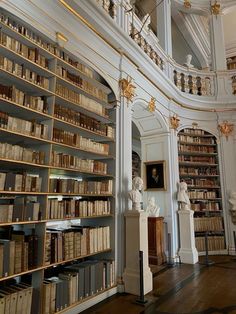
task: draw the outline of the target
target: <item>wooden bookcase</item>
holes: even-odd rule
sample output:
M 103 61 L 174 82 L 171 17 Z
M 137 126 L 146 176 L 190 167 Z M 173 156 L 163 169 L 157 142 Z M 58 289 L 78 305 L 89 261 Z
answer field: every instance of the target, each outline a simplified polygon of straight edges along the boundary
M 1 289 L 21 289 L 16 285 L 27 284 L 23 287 L 32 295 L 27 300 L 28 312 L 33 314 L 48 313 L 61 312 L 65 313 L 75 307 L 80 311 L 80 304 L 93 304 L 101 300 L 101 294 L 108 296 L 115 286 L 115 197 L 114 178 L 116 174 L 115 163 L 115 126 L 116 114 L 108 100 L 112 93 L 111 89 L 100 82 L 99 75 L 77 58 L 23 21 L 1 9 L 0 32 L 0 242 L 3 238 L 10 248 L 0 243 L 0 275 Z M 3 295 L 0 306 L 8 307 L 5 292 L 0 291 Z M 86 275 L 90 280 L 87 292 L 81 291 L 83 285 L 88 281 Z M 9 255 L 8 261 L 4 255 L 7 251 Z
M 210 254 L 221 254 L 225 249 L 225 236 L 221 190 L 217 144 L 215 136 L 203 130 L 187 128 L 182 130 L 178 134 L 179 173 L 180 177 L 180 181 L 185 181 L 188 185 L 188 193 L 191 204 L 191 209 L 194 210 L 194 223 L 196 247 L 200 255 L 205 253 L 205 232 L 208 232 L 208 248 Z

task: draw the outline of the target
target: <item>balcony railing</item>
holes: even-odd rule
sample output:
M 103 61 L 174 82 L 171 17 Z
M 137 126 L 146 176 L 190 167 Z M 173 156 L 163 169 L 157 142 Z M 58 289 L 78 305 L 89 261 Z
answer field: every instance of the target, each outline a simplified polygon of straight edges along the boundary
M 178 64 L 163 51 L 158 42 L 158 39 L 151 29 L 150 30 L 143 26 L 143 23 L 137 15 L 133 12 L 132 12 L 129 0 L 96 0 L 97 2 L 112 19 L 133 39 L 142 50 L 164 73 L 174 84 L 180 91 L 186 94 L 203 97 L 216 97 L 216 91 L 219 91 L 217 77 L 217 72 L 201 70 L 185 67 Z M 228 90 L 234 95 L 236 95 L 236 69 L 226 72 L 226 85 L 228 85 Z

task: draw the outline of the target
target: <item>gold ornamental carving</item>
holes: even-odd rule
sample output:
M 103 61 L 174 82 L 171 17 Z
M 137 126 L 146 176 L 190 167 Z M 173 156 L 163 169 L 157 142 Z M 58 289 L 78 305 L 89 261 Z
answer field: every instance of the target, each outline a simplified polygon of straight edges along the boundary
M 175 130 L 177 130 L 177 129 L 180 125 L 180 120 L 177 114 L 174 114 L 173 116 L 169 118 L 170 123 L 170 127 Z
M 212 14 L 217 16 L 218 15 L 220 14 L 220 4 L 216 2 L 215 3 L 211 5 L 211 12 Z
M 121 91 L 121 96 L 125 97 L 126 98 L 128 103 L 133 101 L 134 95 L 135 97 L 135 92 L 136 86 L 132 83 L 132 79 L 131 77 L 127 77 L 127 78 L 120 79 L 119 84 Z
M 224 121 L 224 122 L 218 125 L 218 128 L 222 135 L 224 135 L 226 138 L 227 141 L 230 134 L 231 135 L 233 133 L 234 129 L 234 124 L 230 124 L 228 121 Z
M 151 99 L 148 103 L 148 108 L 147 106 L 148 111 L 152 113 L 155 112 L 156 106 L 155 101 L 156 103 L 156 101 L 154 97 L 151 97 Z
M 183 4 L 186 9 L 190 9 L 191 8 L 191 4 L 190 0 L 184 0 L 184 4 Z

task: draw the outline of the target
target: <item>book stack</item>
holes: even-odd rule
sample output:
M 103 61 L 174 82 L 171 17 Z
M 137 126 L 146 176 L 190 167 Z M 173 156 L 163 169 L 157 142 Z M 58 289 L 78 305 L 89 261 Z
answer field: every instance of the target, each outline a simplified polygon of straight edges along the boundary
M 22 283 L 9 284 L 5 286 L 2 286 L 0 290 L 0 314 L 19 313 L 30 314 L 32 305 L 33 287 L 25 283 L 21 282 Z
M 96 101 L 85 96 L 81 94 L 77 93 L 58 83 L 56 85 L 56 94 L 64 98 L 69 101 L 79 105 L 82 107 L 86 108 L 87 110 L 92 111 L 97 114 L 101 116 L 108 117 L 108 113 L 106 108 Z
M 17 22 L 4 13 L 1 13 L 1 22 L 13 29 L 15 31 L 29 39 L 33 41 L 33 42 L 49 52 L 53 54 L 57 57 L 63 60 L 86 75 L 91 78 L 93 78 L 93 71 L 89 68 L 83 64 L 75 60 L 64 51 L 60 49 L 53 43 L 48 42 L 46 41 L 40 36 L 22 24 Z
M 10 172 L 4 173 L 6 172 L 1 172 L 0 175 L 0 191 L 5 191 L 26 192 L 40 192 L 41 190 L 42 178 L 38 176 L 28 174 L 24 173 L 24 174 Z
M 30 121 L 21 119 L 11 116 L 7 113 L 3 112 L 0 111 L 0 127 L 4 129 L 18 133 L 19 133 L 32 136 L 39 138 L 48 139 L 48 125 L 43 123 L 38 123 L 35 121 Z
M 26 80 L 43 88 L 48 89 L 49 89 L 49 79 L 41 75 L 40 75 L 26 67 L 1 55 L 0 56 L 0 69 L 2 69 L 15 75 Z M 0 35 L 1 37 L 1 32 Z
M 84 150 L 107 155 L 109 154 L 109 144 L 105 144 L 93 141 L 93 140 L 86 138 L 83 137 L 78 134 L 71 132 L 55 128 L 53 128 L 53 141 L 76 147 Z
M 217 198 L 217 193 L 215 191 L 201 190 L 192 190 L 188 192 L 189 198 L 192 199 L 213 199 Z
M 200 217 L 202 218 L 195 217 L 194 220 L 194 228 L 195 232 L 215 231 L 219 232 L 224 230 L 223 226 L 223 222 L 222 217 Z
M 26 236 L 23 231 L 12 231 L 11 236 L 11 240 L 7 239 L 0 239 L 0 277 L 5 277 L 20 273 L 28 270 L 29 269 L 35 269 L 38 265 L 38 236 L 34 234 L 28 235 Z
M 107 174 L 107 165 L 106 163 L 94 160 L 86 159 L 82 159 L 78 157 L 72 155 L 61 153 L 54 151 L 52 151 L 51 156 L 51 165 L 55 167 L 59 167 L 71 169 L 75 169 L 79 171 L 90 172 L 92 172 L 100 174 Z
M 49 211 L 47 219 L 55 219 L 72 218 L 87 217 L 105 215 L 109 215 L 111 212 L 111 204 L 110 200 L 93 200 L 95 201 L 87 200 L 64 199 L 60 201 L 57 199 L 48 199 Z
M 191 209 L 195 211 L 219 211 L 220 209 L 220 204 L 217 202 L 211 201 L 213 202 L 205 202 L 191 203 Z
M 2 223 L 13 222 L 32 221 L 36 221 L 40 220 L 41 216 L 40 207 L 40 203 L 36 201 L 31 200 L 26 197 L 18 197 L 14 199 L 14 203 L 12 204 L 0 204 L 0 222 Z
M 66 108 L 62 106 L 55 104 L 54 115 L 55 117 L 59 119 L 76 125 L 95 132 L 107 137 L 114 138 L 114 130 L 111 126 L 104 124 L 97 120 L 86 115 L 76 111 L 69 108 Z
M 1 143 L 0 141 L 0 158 L 20 161 L 29 162 L 37 164 L 44 164 L 45 162 L 45 153 L 41 151 L 31 149 L 23 147 L 18 145 L 14 145 L 7 143 Z
M 185 180 L 184 180 L 187 184 L 191 186 L 202 187 L 220 187 L 218 186 L 219 182 L 217 180 L 211 179 L 202 178 L 198 179 L 194 178 L 185 178 Z
M 189 145 L 183 145 L 179 144 L 178 147 L 179 152 L 185 152 L 202 153 L 215 153 L 215 147 L 200 145 L 193 145 L 195 146 Z
M 217 251 L 224 250 L 225 248 L 225 241 L 224 236 L 208 236 L 208 250 L 211 251 Z M 205 237 L 196 237 L 195 240 L 196 247 L 199 252 L 201 252 L 205 251 Z
M 115 264 L 113 260 L 102 260 L 100 261 L 96 260 L 94 261 L 87 261 L 80 263 L 76 263 L 70 266 L 65 267 L 63 271 L 57 276 L 46 278 L 43 283 L 43 314 L 54 313 L 60 311 L 77 302 L 82 300 L 87 297 L 92 296 L 115 285 Z
M 213 175 L 217 175 L 217 169 L 213 167 L 199 167 L 195 168 L 189 167 L 182 167 L 181 165 L 180 170 L 180 175 L 187 175 L 185 174 L 192 175 L 205 175 L 209 176 Z
M 42 96 L 35 96 L 29 95 L 22 91 L 16 88 L 14 85 L 8 86 L 0 84 L 0 98 L 10 100 L 15 103 L 19 105 L 24 106 L 31 109 L 46 113 L 48 112 L 48 106 L 47 102 L 46 97 Z
M 216 164 L 217 162 L 216 158 L 215 157 L 201 156 L 193 156 L 179 155 L 179 162 L 188 162 L 203 163 Z
M 100 227 L 89 227 L 75 226 L 69 229 L 47 229 L 46 237 L 45 258 L 45 265 L 51 265 L 49 264 L 70 260 L 78 257 L 85 256 L 106 250 L 110 249 L 110 226 Z
M 181 142 L 188 143 L 201 144 L 205 145 L 203 144 L 215 144 L 214 139 L 212 138 L 210 138 L 197 137 L 182 135 L 182 134 L 181 132 L 179 135 L 179 141 Z
M 1 31 L 0 34 L 0 43 L 4 46 L 18 54 L 19 54 L 33 62 L 37 63 L 38 65 L 48 69 L 48 61 L 44 56 L 40 54 L 38 49 L 36 48 L 30 48 L 14 38 Z
M 49 188 L 49 192 L 52 193 L 57 193 L 88 194 L 93 194 L 102 195 L 107 194 L 111 195 L 112 193 L 112 180 L 99 181 L 80 181 L 73 179 L 62 179 L 50 178 Z
M 101 89 L 95 86 L 88 81 L 82 78 L 81 76 L 77 75 L 74 74 L 67 69 L 59 65 L 57 65 L 56 72 L 57 75 L 61 77 L 75 85 L 79 87 L 91 95 L 105 102 L 107 102 L 108 101 L 107 94 Z

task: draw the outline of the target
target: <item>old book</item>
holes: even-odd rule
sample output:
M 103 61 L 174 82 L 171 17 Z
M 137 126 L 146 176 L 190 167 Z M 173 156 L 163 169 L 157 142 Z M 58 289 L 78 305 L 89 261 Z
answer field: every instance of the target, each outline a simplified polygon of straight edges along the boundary
M 0 176 L 0 191 L 3 191 L 5 187 L 6 173 L 2 173 L 1 171 Z
M 50 300 L 51 290 L 51 283 L 47 281 L 44 281 L 43 284 L 43 289 L 42 302 L 42 306 L 43 314 L 50 314 L 50 304 L 51 298 Z
M 2 244 L 0 244 L 0 278 L 3 277 L 3 270 L 4 256 L 4 245 Z

